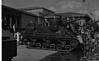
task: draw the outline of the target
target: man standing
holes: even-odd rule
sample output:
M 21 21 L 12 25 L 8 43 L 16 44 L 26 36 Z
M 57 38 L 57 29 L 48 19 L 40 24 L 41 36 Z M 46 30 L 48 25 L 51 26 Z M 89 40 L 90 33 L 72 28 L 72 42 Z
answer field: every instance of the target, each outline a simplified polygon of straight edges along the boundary
M 22 33 L 17 32 L 14 34 L 14 38 L 16 38 L 18 45 L 19 45 L 21 34 Z

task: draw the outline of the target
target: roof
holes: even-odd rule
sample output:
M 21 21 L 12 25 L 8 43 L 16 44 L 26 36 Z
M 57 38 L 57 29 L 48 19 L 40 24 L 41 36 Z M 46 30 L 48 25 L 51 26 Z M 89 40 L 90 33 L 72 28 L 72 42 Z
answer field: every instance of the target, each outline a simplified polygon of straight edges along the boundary
M 76 16 L 74 15 L 80 16 L 84 16 L 88 14 L 78 13 L 70 12 L 66 12 L 64 13 L 56 13 L 56 15 L 64 16 L 68 16 L 72 15 Z
M 66 17 L 67 16 L 88 16 L 88 14 L 78 13 L 70 12 L 67 12 L 63 13 L 59 13 L 51 14 L 44 17 L 48 17 L 57 16 L 57 17 L 60 16 Z
M 54 11 L 48 9 L 43 7 L 30 7 L 28 8 L 24 8 L 20 9 L 26 11 L 28 10 L 31 10 L 42 9 L 46 10 L 52 13 L 54 13 Z
M 15 8 L 10 7 L 3 5 L 2 6 L 2 11 L 4 9 L 8 10 L 12 10 L 22 14 L 24 14 L 37 17 L 36 15 L 23 11 Z

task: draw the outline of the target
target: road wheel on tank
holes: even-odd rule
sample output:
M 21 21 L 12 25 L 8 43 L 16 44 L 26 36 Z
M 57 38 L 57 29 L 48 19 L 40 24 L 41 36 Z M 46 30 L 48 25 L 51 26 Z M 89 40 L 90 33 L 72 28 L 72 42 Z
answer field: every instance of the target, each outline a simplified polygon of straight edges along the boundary
M 29 44 L 33 47 L 35 47 L 36 43 L 37 40 L 35 39 L 31 39 L 31 44 Z
M 45 41 L 46 48 L 50 48 L 50 46 L 51 40 L 46 40 L 46 43 Z
M 51 49 L 55 49 L 56 45 L 54 44 L 50 44 L 50 47 Z
M 72 51 L 73 49 L 74 51 L 75 47 L 76 49 L 79 44 L 78 40 L 74 39 L 73 38 L 70 42 L 71 48 Z
M 69 50 L 67 51 L 72 51 L 73 50 L 77 47 L 79 43 L 78 44 L 78 40 L 74 39 L 69 39 L 69 41 L 68 39 L 69 43 L 65 45 L 65 49 Z
M 62 49 L 61 44 L 57 44 L 56 48 L 57 50 L 61 50 Z
M 73 48 L 71 48 L 71 45 L 65 45 L 65 50 L 68 51 L 72 51 Z
M 42 48 L 45 49 L 46 47 L 46 43 L 42 43 Z
M 32 47 L 32 43 L 33 45 L 32 41 L 33 42 L 31 39 L 27 39 L 27 40 L 26 44 L 27 48 Z

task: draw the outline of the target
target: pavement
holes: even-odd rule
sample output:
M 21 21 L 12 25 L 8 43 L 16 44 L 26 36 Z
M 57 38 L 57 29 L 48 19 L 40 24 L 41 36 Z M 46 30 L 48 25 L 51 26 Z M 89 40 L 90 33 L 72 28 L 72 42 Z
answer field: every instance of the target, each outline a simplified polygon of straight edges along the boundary
M 12 61 L 38 61 L 51 54 L 56 53 L 56 51 L 51 51 L 45 50 L 33 49 L 29 49 L 27 48 L 23 45 L 19 45 L 17 48 L 17 56 L 12 59 Z
M 54 59 L 50 61 L 53 61 L 54 60 L 54 61 L 61 61 L 62 60 L 64 61 L 64 60 L 67 60 L 67 58 L 71 59 L 70 57 L 72 57 L 73 59 L 72 60 L 74 60 L 77 61 L 77 56 L 76 56 L 76 59 L 74 55 L 77 55 L 77 53 L 73 53 L 74 55 L 72 55 L 70 54 L 69 56 L 66 52 L 61 53 L 61 52 L 57 52 L 58 51 L 40 50 L 40 49 L 28 49 L 28 48 L 26 48 L 26 46 L 23 45 L 18 45 L 18 47 L 17 47 L 17 56 L 12 59 L 12 61 L 45 61 L 45 60 L 47 61 L 51 59 Z M 53 58 L 50 58 L 50 57 L 53 57 Z M 47 60 L 46 60 L 47 57 Z M 80 57 L 78 56 L 78 57 Z M 73 57 L 74 57 L 74 58 Z M 58 60 L 57 59 L 58 59 Z
M 82 54 L 82 52 L 76 51 L 69 54 L 65 52 L 57 52 L 58 51 L 40 50 L 40 49 L 28 49 L 28 48 L 27 49 L 25 45 L 18 45 L 18 47 L 17 47 L 17 56 L 12 59 L 12 61 L 79 61 L 80 58 Z M 97 60 L 89 60 L 89 61 L 97 61 Z M 99 61 L 99 60 L 98 61 Z

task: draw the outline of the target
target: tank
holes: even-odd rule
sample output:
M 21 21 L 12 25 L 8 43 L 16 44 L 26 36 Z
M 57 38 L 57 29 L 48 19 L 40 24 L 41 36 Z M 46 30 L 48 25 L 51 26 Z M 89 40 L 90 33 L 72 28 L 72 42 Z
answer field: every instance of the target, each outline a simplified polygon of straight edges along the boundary
M 77 38 L 77 34 L 78 36 L 81 32 L 80 28 L 84 25 L 89 21 L 90 21 L 90 17 L 87 16 L 89 15 L 84 14 L 65 13 L 65 16 L 64 13 L 60 14 L 59 13 L 57 14 L 49 15 L 44 17 L 44 22 L 42 23 L 36 23 L 36 24 L 35 28 L 33 24 L 32 24 L 28 26 L 26 26 L 25 31 L 21 34 L 23 34 L 24 44 L 25 42 L 26 47 L 30 48 L 45 49 L 49 50 L 64 51 L 72 51 L 76 49 L 80 44 L 79 40 Z

